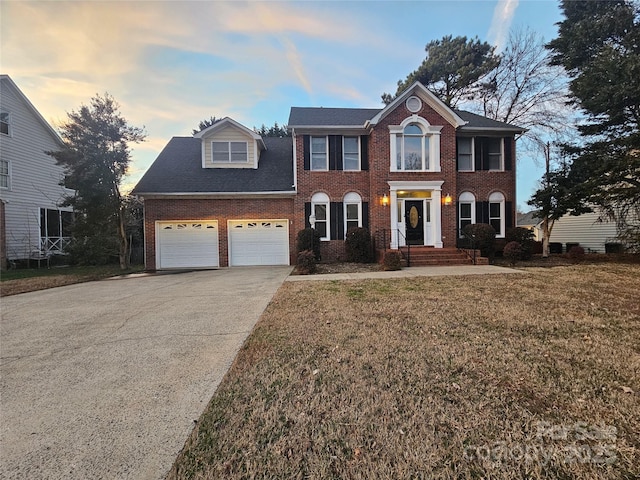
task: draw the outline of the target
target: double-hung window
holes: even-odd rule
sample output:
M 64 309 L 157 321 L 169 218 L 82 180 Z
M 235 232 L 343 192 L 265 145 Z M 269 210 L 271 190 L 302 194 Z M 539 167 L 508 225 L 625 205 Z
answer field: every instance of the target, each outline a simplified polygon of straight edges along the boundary
M 219 141 L 214 141 L 212 144 L 212 159 L 213 163 L 248 163 L 248 146 L 247 142 Z
M 362 227 L 362 201 L 360 195 L 354 192 L 351 192 L 346 194 L 343 200 L 345 225 L 345 234 L 352 228 Z
M 313 136 L 311 139 L 310 144 L 311 150 L 310 154 L 311 164 L 311 170 L 317 170 L 324 171 L 328 170 L 327 140 L 326 136 L 317 137 Z
M 311 214 L 313 218 L 312 226 L 319 234 L 322 240 L 330 240 L 330 232 L 329 227 L 330 223 L 330 204 L 329 197 L 323 193 L 315 193 L 311 200 Z
M 493 170 L 500 171 L 504 169 L 503 164 L 503 156 L 502 149 L 503 143 L 502 138 L 487 138 L 485 145 L 486 151 L 486 157 L 488 160 L 488 164 L 489 170 Z
M 473 137 L 458 137 L 457 140 L 457 161 L 458 171 L 474 171 L 473 154 Z
M 0 112 L 0 133 L 6 135 L 10 135 L 10 113 L 8 112 Z
M 361 169 L 360 164 L 359 137 L 343 137 L 343 170 L 349 170 L 356 171 Z
M 496 237 L 501 238 L 505 236 L 505 199 L 501 192 L 493 192 L 489 198 L 489 223 L 492 225 L 496 232 Z
M 402 134 L 396 135 L 396 167 L 398 171 L 420 171 L 429 169 L 429 136 L 426 136 L 418 124 L 409 124 L 404 128 Z
M 8 160 L 0 160 L 0 188 L 6 189 L 10 188 L 10 168 Z
M 462 237 L 464 236 L 464 228 L 468 225 L 476 223 L 475 220 L 475 197 L 472 193 L 468 192 L 464 192 L 460 195 L 458 204 L 459 206 L 459 236 Z

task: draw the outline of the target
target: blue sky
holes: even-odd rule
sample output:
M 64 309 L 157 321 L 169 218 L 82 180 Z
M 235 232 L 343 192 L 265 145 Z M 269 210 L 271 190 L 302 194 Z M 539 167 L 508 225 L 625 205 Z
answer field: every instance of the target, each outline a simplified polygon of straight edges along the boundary
M 446 35 L 476 37 L 501 47 L 510 28 L 528 27 L 550 41 L 557 33 L 556 23 L 562 19 L 557 0 L 371 1 L 222 2 L 98 1 L 46 2 L 4 0 L 0 5 L 1 73 L 8 73 L 53 127 L 95 94 L 109 92 L 121 104 L 121 112 L 133 126 L 145 126 L 148 136 L 146 143 L 134 146 L 132 167 L 125 183 L 133 186 L 172 136 L 189 135 L 203 118 L 229 116 L 249 127 L 287 122 L 290 106 L 360 107 L 381 108 L 380 94 L 395 91 L 396 83 L 423 62 L 425 44 Z M 518 206 L 527 209 L 526 203 L 542 172 L 533 160 L 520 157 L 518 165 Z

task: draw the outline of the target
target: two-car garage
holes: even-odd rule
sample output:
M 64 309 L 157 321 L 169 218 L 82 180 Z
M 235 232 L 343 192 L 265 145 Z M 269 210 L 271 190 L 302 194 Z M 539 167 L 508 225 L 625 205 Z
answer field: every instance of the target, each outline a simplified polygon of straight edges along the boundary
M 220 266 L 220 226 L 217 220 L 191 220 L 187 221 L 156 221 L 156 269 L 205 268 L 216 268 Z M 282 220 L 261 219 L 263 220 L 227 220 L 228 258 L 230 266 L 273 265 L 289 265 L 289 220 Z

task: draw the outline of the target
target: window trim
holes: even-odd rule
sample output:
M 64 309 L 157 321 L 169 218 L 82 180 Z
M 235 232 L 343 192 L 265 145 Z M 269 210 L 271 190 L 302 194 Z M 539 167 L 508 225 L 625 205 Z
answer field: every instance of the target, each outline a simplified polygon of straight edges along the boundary
M 241 141 L 211 140 L 211 162 L 215 164 L 244 164 L 249 163 L 249 150 L 247 141 Z M 242 161 L 232 161 L 232 154 L 231 143 L 239 144 L 244 144 L 245 150 L 246 160 Z M 228 159 L 227 161 L 217 160 L 214 159 L 214 150 L 213 145 L 217 143 L 220 144 L 227 144 L 227 155 Z
M 5 186 L 0 185 L 0 189 L 5 190 L 11 190 L 12 182 L 12 168 L 11 161 L 9 160 L 0 159 L 0 162 L 3 162 L 7 164 L 7 172 L 6 176 L 7 180 L 7 185 Z M 5 174 L 0 173 L 0 176 L 5 176 Z
M 357 219 L 358 227 L 362 229 L 363 223 L 362 198 L 358 193 L 354 192 L 348 192 L 343 198 L 343 207 L 344 229 L 345 240 L 348 229 L 348 221 L 355 221 L 352 219 L 348 219 L 347 210 L 347 205 L 357 205 L 357 211 L 358 215 Z
M 329 171 L 329 145 L 328 136 L 320 136 L 310 135 L 309 140 L 309 171 Z M 325 142 L 325 150 L 324 154 L 325 158 L 325 168 L 319 169 L 321 168 L 314 168 L 314 164 L 313 157 L 314 154 L 313 149 L 313 142 L 314 138 L 316 139 L 323 138 Z
M 327 194 L 322 192 L 317 192 L 312 196 L 311 201 L 311 215 L 315 217 L 315 207 L 318 205 L 324 205 L 326 210 L 326 219 L 320 221 L 326 223 L 326 236 L 320 238 L 321 241 L 329 241 L 331 238 L 331 223 L 330 218 L 331 214 L 330 207 L 330 200 Z M 315 230 L 315 228 L 316 219 L 313 226 Z
M 489 197 L 488 201 L 489 205 L 488 210 L 488 221 L 491 226 L 491 220 L 499 219 L 501 231 L 496 233 L 496 238 L 504 238 L 506 231 L 506 217 L 505 206 L 506 204 L 504 195 L 500 192 L 493 192 Z M 500 212 L 500 217 L 491 217 L 491 203 L 495 204 L 499 204 Z
M 457 137 L 456 141 L 465 140 L 470 140 L 470 148 L 471 150 L 470 155 L 471 155 L 470 159 L 471 167 L 470 169 L 461 169 L 460 166 L 459 153 L 459 147 L 456 153 L 456 167 L 458 172 L 475 172 L 475 137 Z
M 389 125 L 390 139 L 390 172 L 397 172 L 408 173 L 417 172 L 441 172 L 440 134 L 443 126 L 432 126 L 427 120 L 415 114 L 402 121 L 400 125 Z M 422 136 L 423 140 L 422 144 L 423 152 L 428 152 L 428 164 L 425 169 L 425 156 L 423 156 L 423 165 L 421 170 L 406 170 L 397 168 L 398 152 L 397 144 L 399 136 L 402 139 L 404 130 L 410 124 L 415 124 L 419 126 L 422 131 Z M 428 138 L 428 148 L 426 147 L 424 139 Z
M 0 115 L 5 114 L 7 115 L 7 120 L 6 122 L 2 122 L 0 116 L 0 123 L 6 123 L 7 127 L 7 133 L 2 132 L 2 130 L 0 127 L 0 134 L 3 135 L 10 137 L 12 136 L 12 116 L 11 112 L 3 110 L 1 112 L 0 110 Z
M 490 154 L 488 150 L 488 141 L 487 144 L 487 148 L 486 157 L 488 164 L 487 170 L 493 172 L 500 172 L 504 171 L 504 137 L 485 137 L 490 140 L 497 139 L 500 145 L 500 166 L 498 169 L 494 169 L 490 168 L 491 164 L 490 158 Z
M 466 191 L 460 194 L 458 200 L 458 232 L 459 238 L 464 238 L 462 223 L 463 218 L 461 210 L 462 204 L 469 204 L 471 209 L 470 213 L 470 217 L 465 217 L 464 220 L 471 220 L 471 224 L 476 224 L 476 199 L 474 194 L 470 192 Z
M 343 171 L 362 171 L 362 161 L 361 142 L 359 136 L 346 136 L 342 135 L 342 167 Z M 358 164 L 356 169 L 350 169 L 346 168 L 346 162 L 345 157 L 346 153 L 345 144 L 345 140 L 347 138 L 356 140 L 357 152 L 357 160 Z

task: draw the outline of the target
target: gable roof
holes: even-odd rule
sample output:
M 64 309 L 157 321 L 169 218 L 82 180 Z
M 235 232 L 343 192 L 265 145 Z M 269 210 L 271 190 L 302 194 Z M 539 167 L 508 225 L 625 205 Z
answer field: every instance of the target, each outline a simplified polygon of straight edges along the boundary
M 340 129 L 364 129 L 369 125 L 374 125 L 378 122 L 399 104 L 412 94 L 419 92 L 421 97 L 435 109 L 440 113 L 445 112 L 451 121 L 458 125 L 461 131 L 495 131 L 517 133 L 522 133 L 526 129 L 506 123 L 494 120 L 468 111 L 457 109 L 450 109 L 422 85 L 416 82 L 413 86 L 387 106 L 381 109 L 365 108 L 337 108 L 315 107 L 291 107 L 288 123 L 288 129 L 302 128 L 307 129 L 319 128 L 324 129 L 333 127 Z
M 467 123 L 457 115 L 456 112 L 445 104 L 431 92 L 421 83 L 417 81 L 404 91 L 385 107 L 374 117 L 370 121 L 370 125 L 375 125 L 383 119 L 400 104 L 405 101 L 410 96 L 417 95 L 453 126 L 457 128 Z
M 291 137 L 279 138 L 264 138 L 266 150 L 261 153 L 258 169 L 249 168 L 235 169 L 217 168 L 202 168 L 201 139 L 189 137 L 173 137 L 135 187 L 132 193 L 137 195 L 224 194 L 294 193 L 292 142 Z
M 0 89 L 0 95 L 2 94 L 1 89 L 8 85 L 16 94 L 20 100 L 24 103 L 27 108 L 49 133 L 60 146 L 65 145 L 62 139 L 59 135 L 53 128 L 44 118 L 10 77 L 9 75 L 1 74 L 0 77 L 0 85 L 3 85 Z
M 518 214 L 516 224 L 518 226 L 535 226 L 539 224 L 542 220 L 541 218 L 537 217 L 535 211 L 533 211 L 523 214 Z
M 262 148 L 266 148 L 261 136 L 252 130 L 237 122 L 228 116 L 224 118 L 216 121 L 208 127 L 193 135 L 194 138 L 200 139 L 204 137 L 228 126 L 232 126 L 241 131 L 246 135 L 252 138 L 258 142 Z

